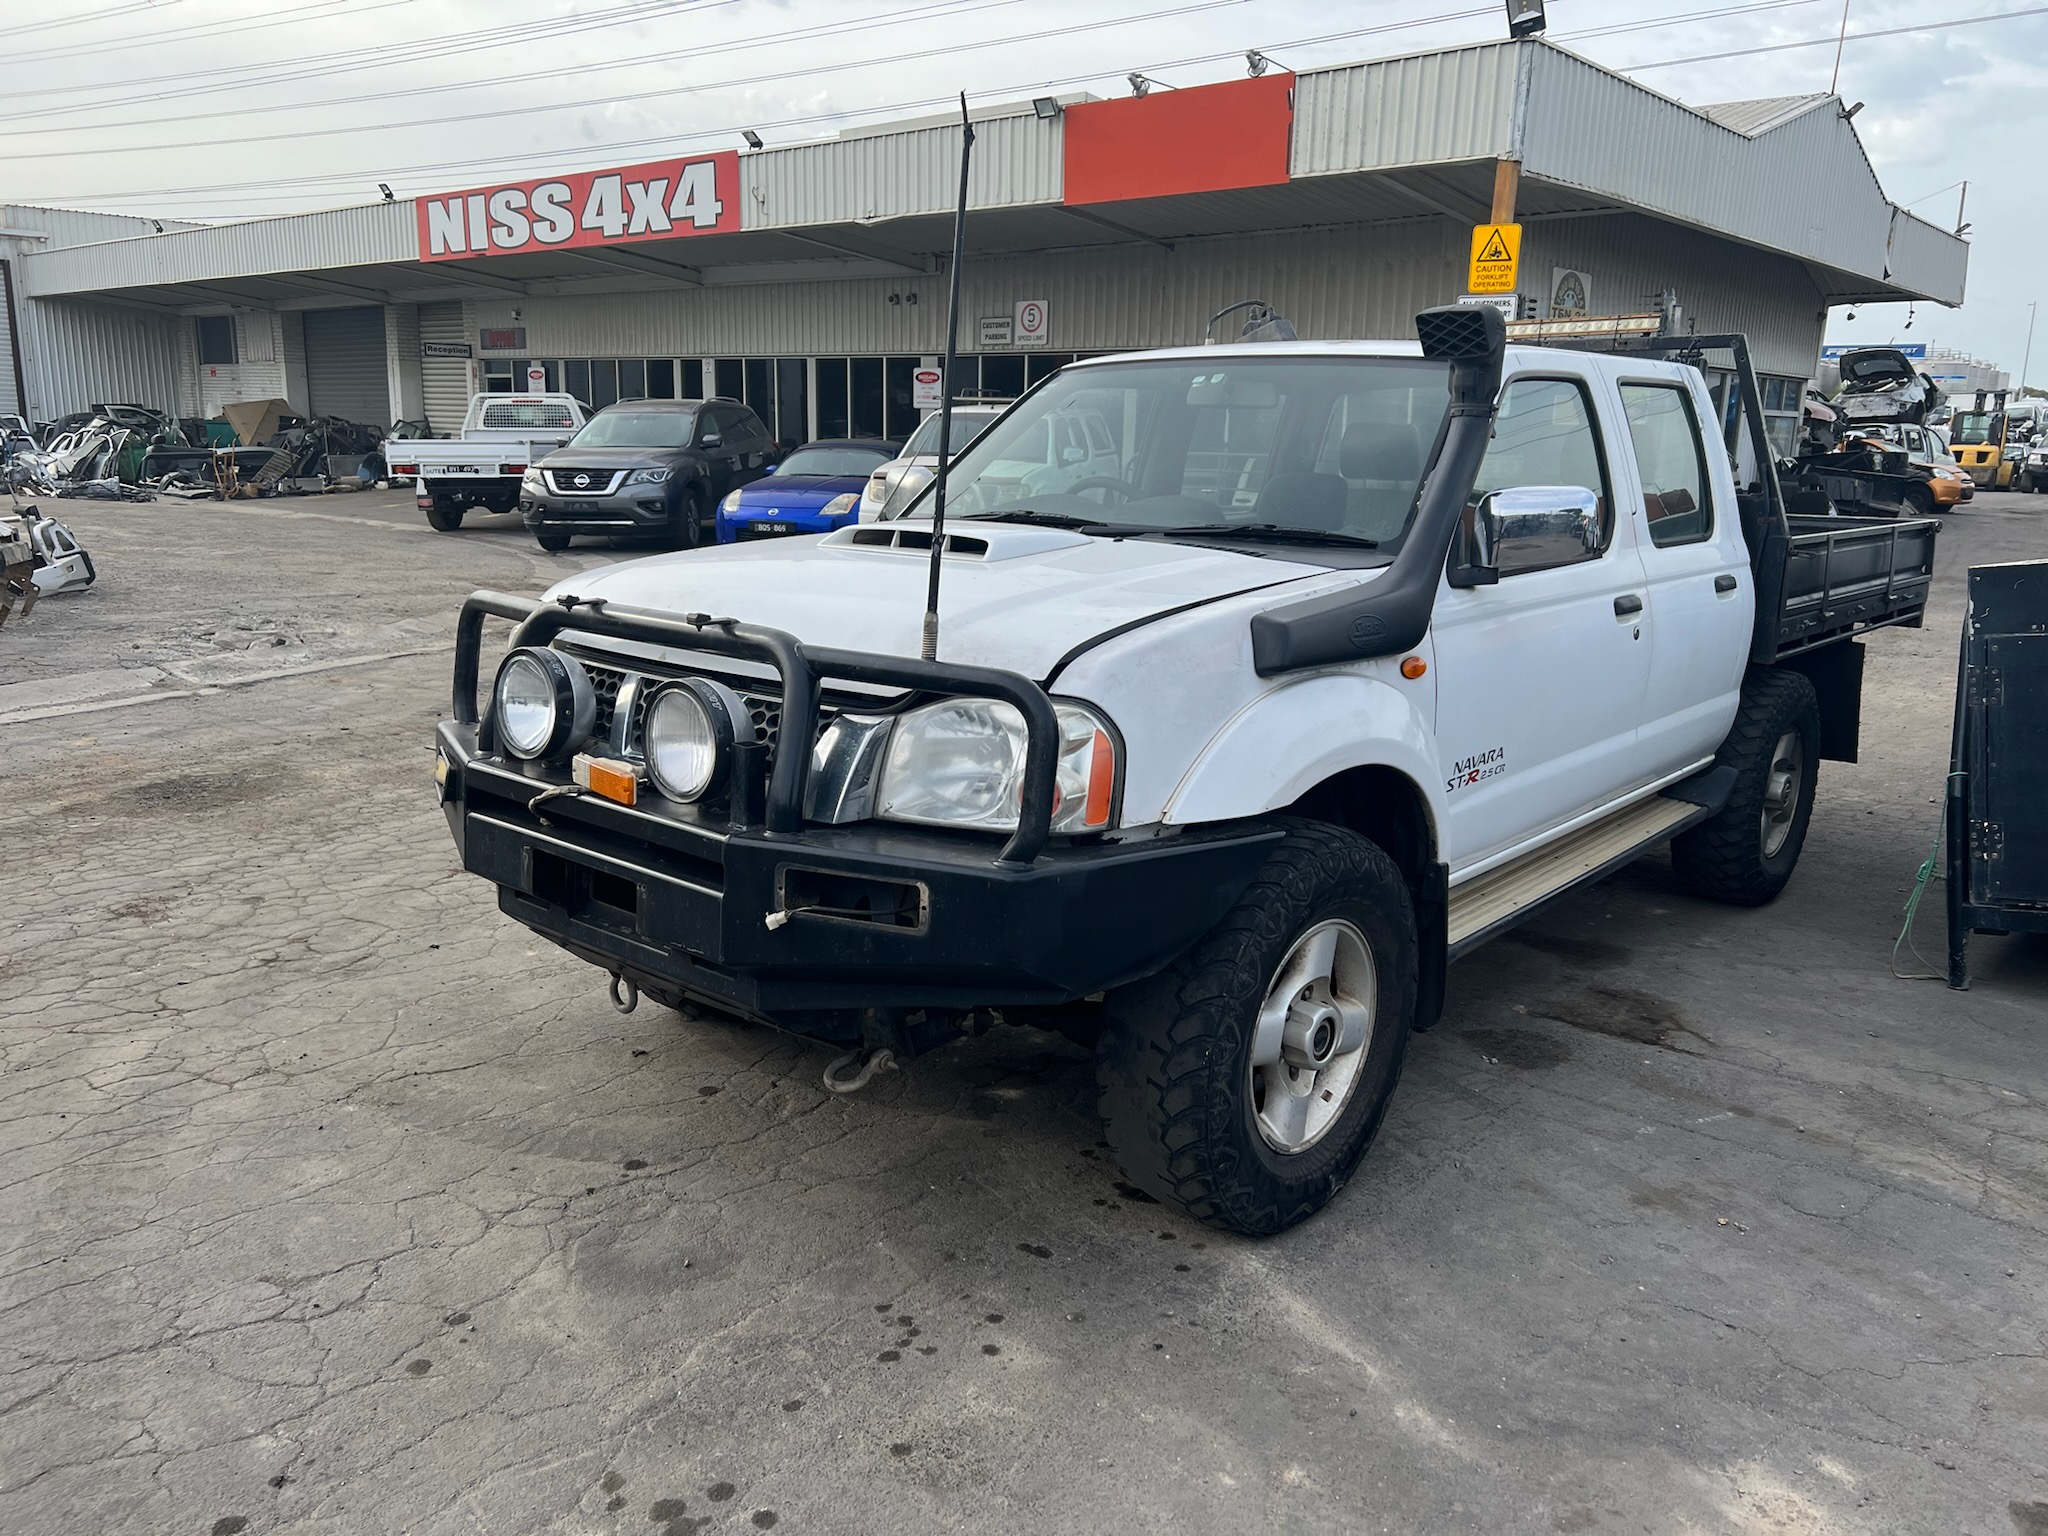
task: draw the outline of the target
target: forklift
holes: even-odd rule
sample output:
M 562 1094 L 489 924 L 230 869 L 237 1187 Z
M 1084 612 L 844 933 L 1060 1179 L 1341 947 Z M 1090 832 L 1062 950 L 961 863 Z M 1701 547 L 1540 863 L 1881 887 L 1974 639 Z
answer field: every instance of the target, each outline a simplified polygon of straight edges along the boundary
M 1978 391 L 1971 411 L 1956 413 L 1950 424 L 1951 451 L 1980 490 L 2013 490 L 2025 458 L 2022 437 L 2007 411 L 2007 391 Z

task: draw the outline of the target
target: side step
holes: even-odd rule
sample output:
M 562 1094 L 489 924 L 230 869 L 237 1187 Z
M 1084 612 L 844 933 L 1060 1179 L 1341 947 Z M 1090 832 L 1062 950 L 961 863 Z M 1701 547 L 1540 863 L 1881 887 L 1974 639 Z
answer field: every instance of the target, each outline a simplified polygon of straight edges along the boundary
M 1448 920 L 1448 952 L 1455 959 L 1528 916 L 1565 891 L 1608 875 L 1656 845 L 1719 812 L 1733 788 L 1734 769 L 1723 767 L 1709 770 L 1557 840 L 1451 891 Z

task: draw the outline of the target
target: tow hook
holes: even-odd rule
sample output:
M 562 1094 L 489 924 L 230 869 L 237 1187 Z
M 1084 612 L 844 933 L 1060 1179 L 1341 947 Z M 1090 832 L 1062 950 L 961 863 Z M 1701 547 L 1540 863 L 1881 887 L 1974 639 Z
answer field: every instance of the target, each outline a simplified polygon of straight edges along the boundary
M 609 993 L 612 1004 L 621 1014 L 630 1014 L 636 1009 L 640 996 L 640 990 L 634 981 L 613 972 L 609 982 Z
M 887 1047 L 871 1050 L 864 1046 L 850 1051 L 832 1061 L 823 1072 L 823 1085 L 834 1094 L 849 1095 L 864 1089 L 881 1071 L 900 1070 L 893 1051 Z M 849 1078 L 840 1075 L 857 1064 L 859 1068 Z

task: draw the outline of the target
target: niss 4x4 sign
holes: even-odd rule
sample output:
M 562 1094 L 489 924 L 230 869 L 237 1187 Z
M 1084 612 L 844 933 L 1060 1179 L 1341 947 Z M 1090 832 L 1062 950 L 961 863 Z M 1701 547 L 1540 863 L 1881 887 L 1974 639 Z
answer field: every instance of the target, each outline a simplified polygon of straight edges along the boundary
M 739 227 L 738 154 L 726 152 L 511 183 L 416 199 L 420 260 L 435 261 L 736 231 Z

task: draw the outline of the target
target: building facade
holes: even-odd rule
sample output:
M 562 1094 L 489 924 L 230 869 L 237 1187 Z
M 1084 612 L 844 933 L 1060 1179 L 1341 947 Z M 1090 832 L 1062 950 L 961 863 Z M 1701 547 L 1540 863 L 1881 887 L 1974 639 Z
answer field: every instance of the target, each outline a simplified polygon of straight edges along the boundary
M 962 287 L 959 392 L 1010 397 L 1078 354 L 1202 342 L 1216 311 L 1246 298 L 1270 303 L 1306 338 L 1408 337 L 1417 310 L 1465 296 L 1475 231 L 1508 214 L 1521 231 L 1514 301 L 1526 315 L 1667 313 L 1684 328 L 1743 331 L 1788 421 L 1815 366 L 1829 306 L 1894 299 L 1961 301 L 1968 246 L 1890 203 L 1833 96 L 1689 107 L 1545 42 L 1527 39 L 1109 101 L 1047 98 L 977 113 Z M 203 416 L 234 400 L 280 396 L 302 412 L 453 430 L 472 391 L 563 387 L 598 406 L 636 395 L 728 395 L 749 402 L 785 441 L 845 434 L 904 435 L 917 420 L 910 376 L 943 350 L 960 131 L 956 120 L 896 124 L 784 149 L 686 152 L 647 165 L 568 173 L 315 214 L 205 228 L 10 207 L 0 241 L 12 296 L 0 383 L 35 420 L 117 398 Z

